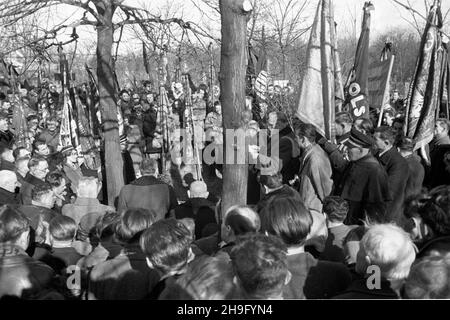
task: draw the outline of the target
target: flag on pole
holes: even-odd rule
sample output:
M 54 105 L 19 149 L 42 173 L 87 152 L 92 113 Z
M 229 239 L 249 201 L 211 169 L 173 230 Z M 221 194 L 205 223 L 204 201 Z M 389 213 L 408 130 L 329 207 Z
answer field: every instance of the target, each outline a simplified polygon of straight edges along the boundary
M 442 97 L 440 108 L 438 114 L 438 118 L 443 118 L 450 119 L 450 103 L 449 99 L 450 85 L 450 70 L 449 51 L 449 47 L 448 42 L 443 44 L 444 49 L 443 54 L 443 73 L 441 81 L 441 85 Z
M 368 79 L 369 57 L 369 43 L 370 31 L 371 11 L 375 9 L 371 2 L 365 2 L 363 9 L 363 15 L 362 28 L 356 52 L 354 65 L 350 73 L 346 86 L 347 95 L 346 102 L 349 106 L 349 110 L 354 118 L 369 117 L 368 90 Z
M 263 25 L 262 30 L 262 36 L 261 46 L 258 58 L 257 57 L 256 69 L 256 71 L 255 69 L 257 76 L 262 70 L 267 71 L 267 57 L 266 46 L 265 29 Z
M 342 72 L 339 53 L 337 47 L 337 38 L 338 37 L 334 36 L 333 48 L 334 52 L 334 56 L 335 78 L 335 93 L 336 109 L 338 112 L 342 111 L 342 107 L 345 100 L 344 88 L 343 83 Z M 335 22 L 335 36 L 337 33 L 337 25 Z
M 252 93 L 253 91 L 253 79 L 256 78 L 256 67 L 258 59 L 251 44 L 249 43 L 247 48 L 248 60 L 246 74 L 246 94 L 248 95 Z
M 267 54 L 266 49 L 266 45 L 265 30 L 263 25 L 262 32 L 262 40 L 261 49 L 257 58 L 256 68 L 255 72 L 256 77 L 254 85 L 254 90 L 257 96 L 260 100 L 265 101 L 267 97 L 267 88 L 269 84 L 270 80 L 270 74 L 268 68 Z
M 443 74 L 443 64 L 444 50 L 440 30 L 442 26 L 442 18 L 439 1 L 435 0 L 433 6 L 430 10 L 425 29 L 422 37 L 419 56 L 417 60 L 413 79 L 410 86 L 406 104 L 406 121 L 404 130 L 406 136 L 415 140 L 415 144 L 414 151 L 421 148 L 433 140 L 436 115 L 442 98 L 441 81 Z
M 369 93 L 368 97 L 369 105 L 374 108 L 380 109 L 389 103 L 390 79 L 392 69 L 395 57 L 396 56 L 392 55 L 386 59 L 388 60 L 377 61 L 373 62 L 369 67 L 368 88 Z
M 334 56 L 335 51 L 333 45 L 335 42 L 335 28 L 333 10 L 330 0 L 321 0 L 318 5 L 314 22 L 312 26 L 307 52 L 307 68 L 304 74 L 300 88 L 300 96 L 296 115 L 301 121 L 313 124 L 318 132 L 330 140 L 334 140 L 335 93 L 335 66 L 336 60 Z

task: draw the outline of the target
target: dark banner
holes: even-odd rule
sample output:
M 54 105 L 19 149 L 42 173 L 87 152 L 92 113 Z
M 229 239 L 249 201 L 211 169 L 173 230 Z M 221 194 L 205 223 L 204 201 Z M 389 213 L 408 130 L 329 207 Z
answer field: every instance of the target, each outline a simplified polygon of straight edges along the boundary
M 420 53 L 416 64 L 416 68 L 407 99 L 406 110 L 407 121 L 405 126 L 406 136 L 416 140 L 415 150 L 420 148 L 431 142 L 434 136 L 434 127 L 436 118 L 436 114 L 442 98 L 441 81 L 444 74 L 443 62 L 444 54 L 444 48 L 439 30 L 442 25 L 442 19 L 439 5 L 435 5 L 430 11 L 426 27 L 423 34 L 420 49 Z
M 374 7 L 371 2 L 366 2 L 363 9 L 364 13 L 361 34 L 358 43 L 356 52 L 354 65 L 351 71 L 346 87 L 347 100 L 346 100 L 349 110 L 354 118 L 369 117 L 369 112 L 368 93 L 369 95 L 368 82 L 369 56 L 369 49 L 370 27 L 371 16 L 370 11 L 374 10 Z

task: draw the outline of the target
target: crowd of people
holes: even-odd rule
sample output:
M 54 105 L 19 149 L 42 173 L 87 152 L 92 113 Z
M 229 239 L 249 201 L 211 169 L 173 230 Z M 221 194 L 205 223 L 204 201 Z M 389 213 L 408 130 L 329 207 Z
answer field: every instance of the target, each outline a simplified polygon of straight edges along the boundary
M 261 129 L 268 129 L 270 145 L 277 147 L 278 157 L 270 157 L 268 169 L 266 157 L 248 143 L 245 152 L 256 161 L 248 166 L 247 205 L 233 205 L 222 212 L 222 194 L 214 192 L 198 172 L 182 159 L 170 159 L 182 179 L 180 187 L 173 179 L 165 179 L 162 152 L 168 135 L 171 149 L 181 148 L 174 132 L 181 127 L 190 130 L 193 149 L 202 150 L 210 143 L 222 144 L 223 122 L 218 93 L 208 96 L 209 88 L 205 85 L 194 86 L 190 80 L 191 95 L 180 82 L 157 92 L 149 80 L 136 90 L 125 89 L 120 91 L 117 110 L 125 183 L 113 206 L 106 205 L 104 164 L 95 160 L 95 149 L 82 152 L 78 146 L 62 143 L 60 128 L 63 116 L 62 93 L 51 83 L 44 87 L 5 93 L 1 98 L 0 137 L 0 298 L 92 300 L 130 299 L 387 299 L 410 298 L 423 299 L 450 298 L 450 121 L 444 118 L 437 118 L 433 140 L 419 156 L 413 140 L 403 135 L 404 109 L 397 97 L 384 112 L 381 127 L 372 119 L 355 119 L 346 111 L 335 114 L 336 141 L 329 141 L 318 133 L 313 125 L 300 122 L 270 102 L 260 102 L 256 97 L 248 96 L 247 109 L 242 117 L 246 135 L 250 142 Z M 27 131 L 19 142 L 12 118 L 19 103 L 26 117 Z M 221 181 L 222 166 L 202 164 L 203 173 Z M 86 104 L 89 92 L 85 84 L 79 91 L 80 102 Z M 90 119 L 98 122 L 100 139 L 102 135 L 101 109 Z M 274 93 L 269 93 L 266 99 L 277 99 Z

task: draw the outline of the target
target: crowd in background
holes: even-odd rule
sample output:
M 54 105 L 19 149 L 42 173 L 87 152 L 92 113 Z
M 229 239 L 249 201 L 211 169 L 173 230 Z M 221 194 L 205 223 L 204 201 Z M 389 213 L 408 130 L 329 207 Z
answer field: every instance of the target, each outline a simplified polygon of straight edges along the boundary
M 354 119 L 347 111 L 336 114 L 336 143 L 321 136 L 313 126 L 294 119 L 273 101 L 282 97 L 280 92 L 269 92 L 266 103 L 259 103 L 255 97 L 247 96 L 247 110 L 242 117 L 247 139 L 251 142 L 260 129 L 277 130 L 279 141 L 270 141 L 279 151 L 278 158 L 270 158 L 270 170 L 260 170 L 268 164 L 250 142 L 246 151 L 257 163 L 249 165 L 247 205 L 236 205 L 221 213 L 221 193 L 212 192 L 206 180 L 181 159 L 171 159 L 181 179 L 182 188 L 163 176 L 161 151 L 164 147 L 164 130 L 174 131 L 178 128 L 190 128 L 193 149 L 203 150 L 209 143 L 222 144 L 223 120 L 218 94 L 211 96 L 206 85 L 192 86 L 192 107 L 186 103 L 187 95 L 181 83 L 175 83 L 167 91 L 167 101 L 148 80 L 140 89 L 120 91 L 117 110 L 125 183 L 113 207 L 106 204 L 104 161 L 96 161 L 95 150 L 81 152 L 78 146 L 62 143 L 60 132 L 64 106 L 62 94 L 53 83 L 16 92 L 6 91 L 2 97 L 0 119 L 0 292 L 1 298 L 49 299 L 345 299 L 450 298 L 450 122 L 444 118 L 437 118 L 433 140 L 421 155 L 414 149 L 415 141 L 402 135 L 405 122 L 402 102 L 395 94 L 390 107 L 383 110 L 382 126 L 377 126 L 377 119 Z M 76 90 L 91 122 L 98 124 L 97 146 L 102 159 L 102 117 L 98 105 L 88 112 L 91 91 L 84 85 Z M 14 110 L 20 103 L 28 128 L 19 144 L 14 126 Z M 209 168 L 215 179 L 221 180 L 222 166 L 202 164 L 204 175 Z M 179 148 L 179 142 L 171 134 L 170 149 Z M 372 275 L 379 276 L 379 282 L 372 282 Z

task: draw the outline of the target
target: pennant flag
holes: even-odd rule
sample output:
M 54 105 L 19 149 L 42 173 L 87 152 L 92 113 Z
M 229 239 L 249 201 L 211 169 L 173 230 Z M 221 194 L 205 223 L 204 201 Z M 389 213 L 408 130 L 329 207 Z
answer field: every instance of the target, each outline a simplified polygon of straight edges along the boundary
M 267 90 L 270 79 L 270 74 L 268 69 L 268 65 L 266 47 L 265 30 L 263 25 L 262 32 L 262 40 L 261 49 L 259 55 L 257 59 L 256 70 L 255 70 L 257 76 L 255 80 L 254 86 L 254 90 L 257 96 L 260 100 L 265 101 L 266 99 Z
M 443 118 L 450 119 L 450 103 L 449 99 L 450 85 L 450 68 L 449 51 L 450 47 L 449 47 L 448 43 L 443 43 L 444 50 L 443 53 L 443 73 L 441 81 L 441 88 L 442 96 L 440 108 L 438 114 L 438 118 Z
M 435 0 L 434 4 L 429 13 L 426 26 L 422 37 L 419 56 L 417 60 L 413 79 L 410 86 L 406 104 L 406 112 L 405 135 L 410 138 L 414 139 L 416 143 L 414 149 L 415 150 L 422 148 L 433 139 L 436 116 L 442 97 L 441 82 L 442 77 L 445 73 L 443 69 L 444 48 L 442 44 L 442 40 L 440 30 L 442 26 L 442 17 L 439 2 Z
M 269 73 L 264 70 L 262 70 L 258 75 L 258 76 L 255 81 L 254 86 L 254 90 L 258 98 L 264 101 L 266 98 L 267 89 L 269 81 Z
M 97 115 L 99 104 L 99 98 L 98 87 L 95 79 L 89 67 L 85 63 L 85 68 L 88 74 L 89 80 L 89 84 L 90 92 L 88 102 L 88 116 L 89 122 L 92 132 L 95 137 L 99 136 L 100 126 L 99 119 L 98 121 Z
M 71 118 L 71 111 L 72 107 L 69 95 L 66 88 L 63 88 L 63 102 L 62 115 L 60 129 L 60 146 L 64 147 L 69 145 L 73 145 L 72 141 Z
M 248 95 L 252 93 L 253 91 L 253 79 L 257 77 L 256 70 L 256 66 L 258 61 L 258 57 L 257 57 L 251 44 L 249 42 L 247 52 L 248 56 L 248 60 L 246 74 L 246 94 Z
M 363 15 L 362 28 L 356 52 L 354 65 L 350 73 L 346 86 L 347 95 L 346 98 L 346 102 L 349 106 L 349 110 L 354 118 L 358 118 L 362 117 L 369 118 L 368 89 L 369 44 L 371 14 L 370 11 L 374 10 L 374 7 L 371 2 L 365 2 L 363 9 L 364 14 Z
M 330 140 L 334 140 L 335 97 L 335 61 L 333 44 L 335 43 L 335 32 L 334 17 L 332 9 L 331 0 L 321 0 L 318 5 L 314 22 L 312 26 L 307 52 L 307 68 L 304 74 L 300 88 L 300 96 L 296 115 L 301 121 L 313 124 L 318 132 Z
M 343 83 L 342 73 L 339 53 L 337 49 L 337 37 L 335 36 L 334 37 L 333 47 L 334 51 L 334 56 L 335 78 L 335 99 L 336 109 L 339 113 L 340 112 L 342 111 L 342 107 L 345 100 L 344 88 Z M 337 25 L 335 22 L 335 35 L 337 34 Z
M 26 115 L 24 114 L 23 105 L 18 99 L 16 96 L 12 104 L 13 105 L 13 109 L 12 124 L 15 130 L 15 140 L 17 146 L 22 146 L 27 148 L 31 148 L 30 141 L 26 137 L 28 129 L 27 126 Z
M 389 85 L 391 73 L 395 57 L 393 54 L 389 57 L 383 54 L 382 59 L 386 58 L 386 60 L 377 61 L 373 63 L 369 66 L 368 89 L 369 93 L 368 98 L 369 105 L 374 108 L 380 109 L 389 103 L 389 97 L 390 85 Z
M 258 74 L 258 76 L 261 71 L 267 71 L 267 57 L 266 46 L 265 29 L 263 25 L 262 30 L 262 39 L 261 46 L 257 62 L 256 67 L 256 74 Z

